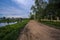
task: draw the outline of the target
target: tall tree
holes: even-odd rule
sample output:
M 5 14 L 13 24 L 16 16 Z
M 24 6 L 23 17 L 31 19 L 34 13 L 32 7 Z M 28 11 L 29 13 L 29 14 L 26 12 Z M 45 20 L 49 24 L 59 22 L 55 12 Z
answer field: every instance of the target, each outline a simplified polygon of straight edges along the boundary
M 59 13 L 60 9 L 60 5 L 58 4 L 60 4 L 60 0 L 49 0 L 49 4 L 47 6 L 45 10 L 46 10 L 46 15 L 49 16 L 47 14 L 51 13 L 53 19 L 56 19 L 56 17 L 60 17 L 60 11 Z
M 32 6 L 33 13 L 35 13 L 35 16 L 38 21 L 40 21 L 40 18 L 41 20 L 43 13 L 42 15 L 44 8 L 45 10 L 46 4 L 44 3 L 47 3 L 42 0 L 35 0 L 35 4 L 36 5 Z

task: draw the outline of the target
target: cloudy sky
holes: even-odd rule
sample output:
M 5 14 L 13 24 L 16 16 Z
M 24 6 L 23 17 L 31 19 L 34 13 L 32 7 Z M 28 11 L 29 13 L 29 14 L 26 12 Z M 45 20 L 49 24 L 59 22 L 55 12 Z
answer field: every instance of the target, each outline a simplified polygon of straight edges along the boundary
M 4 17 L 2 16 L 9 17 L 28 17 L 30 10 L 31 6 L 35 3 L 34 2 L 33 0 L 0 0 L 0 17 Z

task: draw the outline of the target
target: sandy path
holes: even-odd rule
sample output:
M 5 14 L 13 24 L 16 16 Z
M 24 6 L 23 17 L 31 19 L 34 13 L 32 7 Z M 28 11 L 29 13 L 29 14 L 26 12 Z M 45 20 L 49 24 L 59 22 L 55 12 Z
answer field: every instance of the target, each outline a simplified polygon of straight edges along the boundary
M 16 40 L 60 40 L 60 30 L 50 27 L 45 25 L 32 20 L 26 25 L 26 27 L 24 29 L 21 33 L 18 39 Z

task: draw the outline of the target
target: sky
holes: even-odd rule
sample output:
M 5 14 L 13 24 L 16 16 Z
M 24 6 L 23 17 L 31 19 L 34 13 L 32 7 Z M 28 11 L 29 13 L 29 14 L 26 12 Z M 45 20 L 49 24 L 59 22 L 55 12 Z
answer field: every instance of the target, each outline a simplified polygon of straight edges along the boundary
M 29 17 L 30 10 L 32 5 L 34 4 L 34 0 L 0 0 L 0 17 L 23 17 L 24 18 Z

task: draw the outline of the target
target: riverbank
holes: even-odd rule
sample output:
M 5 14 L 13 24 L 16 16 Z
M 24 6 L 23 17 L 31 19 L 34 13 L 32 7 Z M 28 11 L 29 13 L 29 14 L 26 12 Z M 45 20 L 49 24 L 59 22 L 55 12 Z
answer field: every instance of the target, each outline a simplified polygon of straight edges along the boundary
M 0 27 L 6 27 L 4 26 L 9 25 L 16 24 L 18 22 L 8 22 L 10 23 L 5 22 L 4 23 L 0 23 Z
M 18 36 L 21 29 L 23 29 L 26 24 L 27 24 L 29 20 L 23 20 L 23 22 L 20 22 L 12 25 L 8 25 L 4 27 L 1 27 L 0 30 L 0 40 L 16 40 Z

